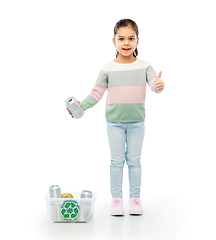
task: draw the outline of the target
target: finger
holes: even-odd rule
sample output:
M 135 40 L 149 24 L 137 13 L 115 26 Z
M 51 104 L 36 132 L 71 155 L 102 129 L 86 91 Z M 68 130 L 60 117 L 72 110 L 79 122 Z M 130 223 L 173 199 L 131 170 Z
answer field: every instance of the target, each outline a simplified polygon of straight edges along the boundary
M 68 113 L 72 116 L 72 114 L 68 108 L 67 109 Z
M 161 78 L 162 71 L 160 71 L 158 77 L 159 78 Z
M 164 84 L 162 83 L 163 84 L 158 83 L 160 84 L 156 84 L 156 89 L 159 90 L 163 90 L 164 88 Z
M 156 85 L 158 87 L 163 86 L 163 82 L 157 82 Z
M 157 91 L 160 92 L 164 89 L 161 88 L 157 88 Z
M 164 89 L 163 85 L 162 87 L 158 87 L 157 89 L 158 91 L 162 91 Z

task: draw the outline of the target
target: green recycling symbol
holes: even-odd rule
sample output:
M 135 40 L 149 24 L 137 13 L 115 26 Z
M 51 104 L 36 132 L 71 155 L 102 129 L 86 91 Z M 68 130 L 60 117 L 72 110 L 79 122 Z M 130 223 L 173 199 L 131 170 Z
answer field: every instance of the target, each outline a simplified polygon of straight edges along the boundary
M 75 200 L 67 200 L 63 202 L 60 213 L 61 213 L 61 216 L 65 219 L 72 219 L 70 220 L 76 219 L 80 212 L 80 210 L 78 204 Z

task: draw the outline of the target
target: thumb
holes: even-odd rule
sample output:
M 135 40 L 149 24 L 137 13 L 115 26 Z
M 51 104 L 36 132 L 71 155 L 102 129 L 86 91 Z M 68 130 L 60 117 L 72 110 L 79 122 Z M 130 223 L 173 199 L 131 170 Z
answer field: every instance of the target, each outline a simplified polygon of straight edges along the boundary
M 160 71 L 157 78 L 161 78 L 162 71 Z

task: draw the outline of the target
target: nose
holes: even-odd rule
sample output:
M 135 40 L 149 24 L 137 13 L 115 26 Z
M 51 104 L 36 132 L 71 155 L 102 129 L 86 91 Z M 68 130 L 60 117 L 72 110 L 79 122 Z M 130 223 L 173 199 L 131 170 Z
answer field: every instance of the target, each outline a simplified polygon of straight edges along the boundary
M 128 40 L 125 40 L 125 45 L 128 45 Z

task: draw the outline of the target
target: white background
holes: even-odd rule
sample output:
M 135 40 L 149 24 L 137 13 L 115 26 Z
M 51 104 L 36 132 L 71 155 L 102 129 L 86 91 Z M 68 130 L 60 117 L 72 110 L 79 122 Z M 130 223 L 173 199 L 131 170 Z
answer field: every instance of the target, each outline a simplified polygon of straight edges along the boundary
M 22 1 L 9 1 L 0 2 L 0 57 L 1 151 L 1 226 L 4 239 L 64 239 L 133 239 L 206 239 L 211 240 L 216 239 L 215 225 L 216 227 L 215 162 L 216 158 L 215 151 L 215 90 L 216 86 L 215 71 L 216 40 L 215 31 L 215 7 L 213 0 L 200 1 L 190 0 L 174 1 L 168 0 L 134 1 L 58 1 L 52 0 Z M 149 62 L 157 72 L 163 70 L 162 77 L 166 85 L 164 92 L 160 94 L 154 94 L 148 87 L 146 99 L 146 131 L 142 157 L 142 198 L 144 213 L 142 217 L 128 217 L 128 192 L 127 165 L 124 170 L 124 200 L 126 216 L 122 218 L 114 218 L 109 216 L 110 201 L 109 182 L 110 155 L 106 132 L 105 110 L 106 94 L 94 108 L 87 110 L 83 118 L 79 120 L 71 119 L 65 109 L 65 100 L 72 95 L 81 101 L 91 92 L 101 67 L 115 58 L 115 49 L 112 42 L 114 24 L 122 18 L 131 18 L 139 25 L 140 41 L 138 48 L 140 58 Z M 97 192 L 94 222 L 87 224 L 47 224 L 45 196 L 51 184 L 59 184 L 61 188 L 75 190 L 89 189 Z

